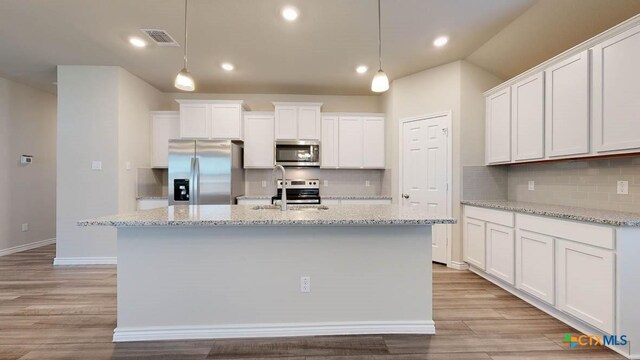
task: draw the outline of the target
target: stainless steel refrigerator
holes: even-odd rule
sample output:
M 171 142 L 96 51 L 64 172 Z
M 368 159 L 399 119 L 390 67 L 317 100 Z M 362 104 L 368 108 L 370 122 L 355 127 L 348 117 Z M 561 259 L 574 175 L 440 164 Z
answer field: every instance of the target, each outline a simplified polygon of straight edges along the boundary
M 169 205 L 192 205 L 235 204 L 236 197 L 244 194 L 243 143 L 234 141 L 222 140 L 169 140 L 169 180 L 168 189 Z

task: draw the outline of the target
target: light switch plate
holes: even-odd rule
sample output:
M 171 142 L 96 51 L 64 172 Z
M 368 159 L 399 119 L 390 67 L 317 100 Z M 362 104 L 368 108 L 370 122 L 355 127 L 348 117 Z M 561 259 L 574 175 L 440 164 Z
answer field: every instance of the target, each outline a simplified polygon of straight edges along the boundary
M 102 162 L 100 161 L 92 161 L 91 169 L 94 170 L 102 170 Z
M 628 194 L 628 181 L 617 181 L 617 194 Z
M 365 187 L 370 187 L 370 182 L 371 181 L 367 180 L 365 182 Z
M 324 180 L 323 182 L 323 186 L 327 187 L 328 185 L 329 187 L 329 183 L 328 180 Z
M 262 182 L 261 180 L 261 184 L 262 188 L 266 188 L 267 186 L 267 181 L 263 180 Z
M 125 163 L 125 167 L 127 171 L 130 171 L 132 167 L 131 163 L 130 161 L 126 161 Z
M 533 180 L 529 180 L 531 181 L 528 181 L 528 190 L 531 191 L 535 190 L 535 182 Z

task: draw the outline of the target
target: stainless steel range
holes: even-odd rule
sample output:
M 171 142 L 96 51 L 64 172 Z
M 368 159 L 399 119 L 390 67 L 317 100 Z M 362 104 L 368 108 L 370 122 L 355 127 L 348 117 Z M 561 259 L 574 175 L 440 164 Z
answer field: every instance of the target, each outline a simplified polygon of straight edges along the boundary
M 319 190 L 320 179 L 295 179 L 297 180 L 286 179 L 286 196 L 288 204 L 320 204 L 321 200 Z M 272 204 L 274 204 L 281 201 L 282 191 L 282 180 L 277 180 L 277 195 L 272 198 Z

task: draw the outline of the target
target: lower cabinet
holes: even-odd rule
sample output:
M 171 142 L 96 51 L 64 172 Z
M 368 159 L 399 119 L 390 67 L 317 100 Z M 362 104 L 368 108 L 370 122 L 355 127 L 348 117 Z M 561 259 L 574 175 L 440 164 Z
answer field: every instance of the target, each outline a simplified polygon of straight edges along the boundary
M 554 247 L 554 240 L 552 237 L 520 229 L 516 230 L 515 244 L 516 288 L 525 292 L 551 305 L 555 303 Z
M 557 240 L 557 297 L 559 309 L 580 319 L 585 322 L 610 334 L 614 334 L 615 284 L 615 258 L 612 251 L 591 246 L 564 240 Z
M 386 204 L 391 204 L 391 199 L 344 199 L 335 198 L 331 199 L 321 199 L 321 205 L 337 205 L 341 204 L 346 205 L 361 204 L 365 205 Z M 271 204 L 271 199 L 265 199 L 246 198 L 242 199 L 237 200 L 238 205 L 267 205 Z M 289 204 L 292 205 L 297 205 L 295 204 Z
M 486 272 L 514 286 L 514 229 L 509 227 L 490 223 L 485 224 L 486 238 Z
M 240 205 L 271 205 L 271 199 L 269 198 L 267 199 L 237 199 L 237 204 Z
M 483 270 L 485 270 L 485 222 L 471 218 L 464 218 L 463 240 L 464 260 L 470 264 Z

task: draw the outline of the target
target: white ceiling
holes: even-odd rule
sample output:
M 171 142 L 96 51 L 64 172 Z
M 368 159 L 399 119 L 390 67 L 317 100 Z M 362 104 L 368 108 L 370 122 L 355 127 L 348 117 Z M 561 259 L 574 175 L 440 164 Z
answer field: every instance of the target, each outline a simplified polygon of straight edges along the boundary
M 189 0 L 189 67 L 196 80 L 197 92 L 242 93 L 369 94 L 370 79 L 377 67 L 377 0 Z M 182 66 L 182 48 L 149 46 L 143 49 L 133 48 L 126 40 L 131 35 L 143 35 L 138 28 L 158 28 L 166 30 L 182 45 L 183 39 L 183 0 L 0 0 L 0 76 L 53 92 L 56 65 L 119 65 L 163 91 L 174 91 L 173 79 Z M 391 79 L 400 77 L 455 60 L 466 58 L 532 5 L 535 0 L 382 0 L 383 67 Z M 297 22 L 286 23 L 279 14 L 281 8 L 289 3 L 300 9 L 301 15 Z M 443 33 L 452 38 L 445 48 L 432 47 L 432 40 Z M 226 61 L 233 63 L 237 69 L 230 73 L 224 72 L 219 65 Z M 355 66 L 365 64 L 371 68 L 367 74 L 356 75 Z

